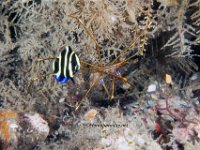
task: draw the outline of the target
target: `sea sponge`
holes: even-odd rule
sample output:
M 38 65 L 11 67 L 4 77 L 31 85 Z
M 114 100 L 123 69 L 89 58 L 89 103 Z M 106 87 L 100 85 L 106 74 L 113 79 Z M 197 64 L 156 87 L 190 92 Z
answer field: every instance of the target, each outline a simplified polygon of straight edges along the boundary
M 18 114 L 15 112 L 10 110 L 6 110 L 2 109 L 1 111 L 0 109 L 0 142 L 1 140 L 4 144 L 5 145 L 10 144 L 12 142 L 13 144 L 17 142 L 17 138 L 16 131 L 19 126 L 18 125 Z

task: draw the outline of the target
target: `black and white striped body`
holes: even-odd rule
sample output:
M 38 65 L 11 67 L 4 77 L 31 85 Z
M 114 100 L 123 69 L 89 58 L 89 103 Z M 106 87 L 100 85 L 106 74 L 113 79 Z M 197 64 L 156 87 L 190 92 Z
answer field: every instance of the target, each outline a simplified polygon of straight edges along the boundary
M 56 76 L 56 80 L 59 82 L 64 83 L 66 83 L 68 80 L 73 78 L 75 73 L 79 70 L 80 70 L 80 62 L 78 57 L 75 53 L 70 46 L 65 46 L 67 47 L 63 48 L 59 55 L 59 57 L 55 59 L 55 61 L 53 63 L 53 72 Z

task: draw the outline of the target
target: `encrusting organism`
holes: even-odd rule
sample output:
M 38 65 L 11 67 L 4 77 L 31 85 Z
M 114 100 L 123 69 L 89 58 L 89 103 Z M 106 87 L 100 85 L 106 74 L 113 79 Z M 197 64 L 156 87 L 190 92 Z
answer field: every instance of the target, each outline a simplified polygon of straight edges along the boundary
M 17 124 L 18 117 L 17 113 L 13 111 L 9 110 L 0 110 L 0 141 L 2 144 L 2 149 L 5 150 L 8 144 L 10 144 L 11 141 L 16 142 L 17 140 L 16 134 L 16 130 L 18 127 L 18 122 Z
M 48 122 L 42 118 L 40 114 L 36 113 L 34 114 L 28 113 L 30 114 L 24 114 L 23 119 L 22 117 L 23 123 L 28 124 L 28 126 L 29 128 L 34 130 L 35 132 L 32 133 L 38 136 L 36 136 L 36 138 L 41 140 L 44 139 L 42 140 L 46 139 L 46 138 L 49 134 L 50 130 Z

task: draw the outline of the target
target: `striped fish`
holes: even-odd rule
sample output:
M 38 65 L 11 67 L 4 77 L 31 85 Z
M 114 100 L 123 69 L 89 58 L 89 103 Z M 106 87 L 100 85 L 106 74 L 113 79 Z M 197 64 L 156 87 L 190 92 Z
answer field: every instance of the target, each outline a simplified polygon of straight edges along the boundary
M 61 83 L 66 83 L 70 78 L 73 82 L 73 78 L 74 74 L 80 70 L 80 62 L 78 57 L 75 53 L 70 46 L 65 46 L 67 47 L 63 48 L 59 55 L 60 56 L 56 58 L 53 63 L 53 74 L 56 75 L 56 80 Z

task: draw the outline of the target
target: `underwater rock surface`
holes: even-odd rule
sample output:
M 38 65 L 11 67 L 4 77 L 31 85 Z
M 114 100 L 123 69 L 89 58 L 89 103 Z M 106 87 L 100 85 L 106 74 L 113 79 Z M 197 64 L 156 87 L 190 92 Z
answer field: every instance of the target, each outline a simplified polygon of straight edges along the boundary
M 71 150 L 92 149 L 96 150 L 103 149 L 117 150 L 124 149 L 191 149 L 198 149 L 200 136 L 200 120 L 199 116 L 200 108 L 200 76 L 199 69 L 200 63 L 199 59 L 200 53 L 200 0 L 103 0 L 10 0 L 1 0 L 0 5 L 0 149 L 4 150 L 8 149 L 41 150 L 49 149 L 54 150 L 67 149 Z M 72 78 L 65 83 L 61 84 L 56 81 L 52 66 L 57 59 L 57 74 L 67 79 L 73 74 Z M 70 46 L 73 50 L 65 55 L 60 53 L 65 46 Z M 80 58 L 80 70 L 75 67 L 79 65 Z

